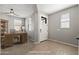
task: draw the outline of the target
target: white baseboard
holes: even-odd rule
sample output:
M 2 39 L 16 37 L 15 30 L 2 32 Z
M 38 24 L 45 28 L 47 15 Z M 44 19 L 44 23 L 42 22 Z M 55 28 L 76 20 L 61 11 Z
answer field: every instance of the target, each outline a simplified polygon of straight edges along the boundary
M 79 47 L 77 45 L 68 43 L 61 41 L 50 39 L 49 40 L 60 43 L 71 46 L 75 47 Z
M 39 44 L 41 42 L 34 42 L 34 44 Z
M 37 41 L 39 42 L 34 42 L 34 44 L 38 44 L 44 41 Z M 46 41 L 48 40 L 43 40 Z
M 48 39 L 48 40 L 60 43 L 71 46 L 75 47 L 79 47 L 77 45 L 68 43 L 66 42 L 56 40 L 50 39 Z M 34 42 L 34 44 L 38 44 L 42 42 L 37 41 L 39 42 Z

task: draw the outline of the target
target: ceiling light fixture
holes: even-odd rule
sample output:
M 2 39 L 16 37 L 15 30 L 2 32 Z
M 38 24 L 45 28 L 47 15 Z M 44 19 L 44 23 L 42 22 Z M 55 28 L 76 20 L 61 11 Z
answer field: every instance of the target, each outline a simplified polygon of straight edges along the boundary
M 12 9 L 10 9 L 10 15 L 15 15 L 14 10 Z

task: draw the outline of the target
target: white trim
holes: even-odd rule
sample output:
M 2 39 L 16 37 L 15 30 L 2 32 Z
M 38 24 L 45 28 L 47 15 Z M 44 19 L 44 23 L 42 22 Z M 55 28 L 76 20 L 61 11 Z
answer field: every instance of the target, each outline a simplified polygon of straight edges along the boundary
M 41 41 L 35 42 L 34 43 L 34 44 L 38 44 L 44 41 L 47 41 L 49 39 Z
M 71 46 L 75 47 L 79 47 L 78 46 L 74 44 L 68 43 L 61 41 L 50 39 L 48 40 L 60 43 Z
M 39 42 L 34 42 L 34 44 L 39 44 L 41 42 L 37 41 Z

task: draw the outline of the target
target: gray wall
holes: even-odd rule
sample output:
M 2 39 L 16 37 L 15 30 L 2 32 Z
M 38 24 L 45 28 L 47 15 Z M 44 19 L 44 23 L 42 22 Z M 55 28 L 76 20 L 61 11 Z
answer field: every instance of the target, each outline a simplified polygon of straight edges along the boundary
M 31 40 L 35 42 L 38 42 L 38 13 L 37 12 L 33 14 L 32 13 L 31 19 L 32 17 L 32 31 L 28 31 L 28 35 L 29 35 Z M 29 19 L 28 18 L 28 20 L 29 20 Z
M 35 42 L 38 42 L 38 13 L 35 13 L 34 25 L 34 38 Z
M 79 5 L 78 5 L 78 33 L 79 33 Z M 79 34 L 78 34 L 79 35 Z
M 68 43 L 74 44 L 77 45 L 77 40 L 74 38 L 79 34 L 78 29 L 79 24 L 78 13 L 78 6 L 74 6 L 74 7 L 66 9 L 63 10 L 55 13 L 48 16 L 48 35 L 49 39 L 61 41 Z M 60 26 L 60 18 L 62 14 L 64 14 L 65 13 L 70 13 L 70 28 L 68 29 L 61 29 Z

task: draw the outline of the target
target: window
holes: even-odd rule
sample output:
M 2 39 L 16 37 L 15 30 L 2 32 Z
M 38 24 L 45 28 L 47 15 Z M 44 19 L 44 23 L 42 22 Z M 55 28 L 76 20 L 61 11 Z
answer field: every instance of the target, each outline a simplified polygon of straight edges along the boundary
M 29 31 L 32 31 L 32 18 L 29 18 Z
M 70 14 L 68 13 L 61 15 L 61 28 L 70 28 Z
M 14 23 L 14 28 L 16 31 L 20 31 L 21 29 L 22 24 L 22 20 L 16 20 L 15 18 Z

